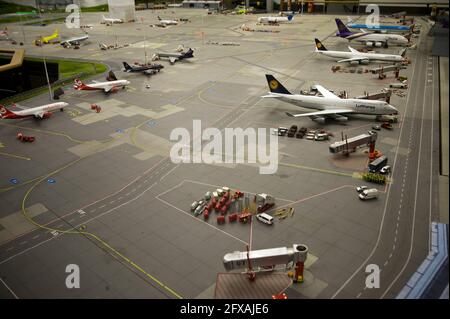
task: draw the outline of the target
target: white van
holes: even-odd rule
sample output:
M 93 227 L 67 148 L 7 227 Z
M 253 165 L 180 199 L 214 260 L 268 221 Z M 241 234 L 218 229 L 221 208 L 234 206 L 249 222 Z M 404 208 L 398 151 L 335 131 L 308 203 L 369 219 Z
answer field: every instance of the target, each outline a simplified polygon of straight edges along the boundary
M 378 193 L 379 193 L 377 189 L 368 189 L 359 194 L 359 198 L 362 200 L 374 199 L 378 197 Z
M 261 214 L 257 214 L 256 217 L 258 220 L 266 224 L 271 225 L 273 224 L 273 217 L 265 213 L 259 213 Z

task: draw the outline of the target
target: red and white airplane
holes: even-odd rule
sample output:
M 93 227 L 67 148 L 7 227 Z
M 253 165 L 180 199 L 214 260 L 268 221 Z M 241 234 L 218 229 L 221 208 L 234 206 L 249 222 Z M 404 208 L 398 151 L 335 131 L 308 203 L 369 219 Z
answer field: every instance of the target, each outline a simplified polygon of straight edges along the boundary
M 117 89 L 121 87 L 125 88 L 125 86 L 130 84 L 131 83 L 127 80 L 118 80 L 103 82 L 95 82 L 88 84 L 84 84 L 81 80 L 77 79 L 76 78 L 74 88 L 77 90 L 103 90 L 105 94 L 106 93 L 117 91 Z
M 63 111 L 64 107 L 68 106 L 69 104 L 65 102 L 59 102 L 36 107 L 26 109 L 19 111 L 14 111 L 16 112 L 11 111 L 2 105 L 0 105 L 0 115 L 2 119 L 20 119 L 30 117 L 34 117 L 40 119 L 47 118 L 51 116 L 53 111 L 59 109 Z

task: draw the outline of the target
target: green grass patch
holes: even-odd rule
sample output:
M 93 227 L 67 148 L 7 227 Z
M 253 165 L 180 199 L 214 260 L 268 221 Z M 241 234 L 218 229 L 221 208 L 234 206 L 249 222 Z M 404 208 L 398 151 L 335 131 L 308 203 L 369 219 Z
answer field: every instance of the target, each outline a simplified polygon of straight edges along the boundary
M 36 9 L 30 6 L 27 6 L 10 3 L 4 1 L 0 1 L 0 11 L 2 14 L 6 14 L 20 12 L 25 12 L 36 11 Z
M 108 6 L 107 4 L 105 5 L 101 5 L 90 7 L 83 7 L 81 8 L 81 12 L 107 12 L 108 10 Z
M 46 62 L 51 63 L 59 63 L 59 84 L 52 84 L 52 91 L 54 91 L 58 88 L 68 85 L 74 81 L 70 78 L 81 74 L 80 79 L 84 80 L 98 74 L 104 73 L 108 68 L 105 64 L 92 62 L 60 60 L 54 59 L 46 59 Z M 8 103 L 23 101 L 42 94 L 49 91 L 45 85 L 44 87 L 33 89 L 27 92 L 21 93 L 15 96 L 6 98 L 0 101 L 3 104 L 10 104 Z M 43 61 L 39 58 L 26 58 L 27 61 Z

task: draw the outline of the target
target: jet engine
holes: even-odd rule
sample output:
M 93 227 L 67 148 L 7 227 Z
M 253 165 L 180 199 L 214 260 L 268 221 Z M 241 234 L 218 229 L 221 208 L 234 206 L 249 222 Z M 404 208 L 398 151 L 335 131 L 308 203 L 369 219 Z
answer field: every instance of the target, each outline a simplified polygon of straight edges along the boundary
M 375 42 L 374 46 L 375 44 L 375 47 L 379 47 L 377 48 L 382 47 L 383 44 L 380 42 Z
M 321 116 L 311 116 L 310 118 L 314 121 L 319 123 L 321 124 L 325 124 L 326 120 L 326 118 Z
M 363 65 L 368 65 L 369 64 L 369 60 L 367 59 L 363 59 L 362 61 L 361 59 L 359 63 Z
M 368 41 L 365 43 L 367 47 L 369 47 L 373 46 L 373 42 Z

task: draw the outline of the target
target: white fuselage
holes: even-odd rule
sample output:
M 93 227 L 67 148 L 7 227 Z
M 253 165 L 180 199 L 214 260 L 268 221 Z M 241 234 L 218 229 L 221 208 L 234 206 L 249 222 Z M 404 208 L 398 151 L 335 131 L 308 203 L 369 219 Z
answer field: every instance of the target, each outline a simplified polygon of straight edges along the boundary
M 62 45 L 67 44 L 72 45 L 70 44 L 77 43 L 78 43 L 88 39 L 89 37 L 88 35 L 84 35 L 86 36 L 75 37 L 65 40 L 61 41 L 61 43 Z
M 259 22 L 257 23 L 286 23 L 290 21 L 288 18 L 289 17 L 259 17 L 257 21 Z
M 116 81 L 100 82 L 99 82 L 87 84 L 85 85 L 87 86 L 94 89 L 106 89 L 112 87 L 119 87 L 128 85 L 131 83 L 127 80 L 114 80 Z
M 160 20 L 159 23 L 165 25 L 177 25 L 178 23 L 177 21 L 173 20 Z
M 352 113 L 374 115 L 397 114 L 397 109 L 387 103 L 387 102 L 375 100 L 356 99 L 327 98 L 316 96 L 298 95 L 294 95 L 275 93 L 270 92 L 269 95 L 277 98 L 285 102 L 305 108 L 319 110 L 342 109 L 348 109 L 353 111 Z
M 371 53 L 359 52 L 359 53 L 339 51 L 331 51 L 329 50 L 325 51 L 317 50 L 316 53 L 326 56 L 338 59 L 348 59 L 357 58 L 362 60 L 373 61 L 397 62 L 402 62 L 405 60 L 401 55 L 385 54 Z
M 45 114 L 55 110 L 59 110 L 62 109 L 68 105 L 68 103 L 64 102 L 56 102 L 58 103 L 53 103 L 37 107 L 35 107 L 19 111 L 14 111 L 14 114 L 19 117 L 35 116 L 36 117 L 42 118 Z
M 407 45 L 408 41 L 404 36 L 396 34 L 390 34 L 370 33 L 357 33 L 347 37 L 347 39 L 351 41 L 352 40 L 360 42 L 369 43 L 380 43 L 384 44 L 385 43 L 394 44 Z
M 120 19 L 113 18 L 109 18 L 103 17 L 103 22 L 105 23 L 109 23 L 111 24 L 116 23 L 120 23 L 124 22 Z

